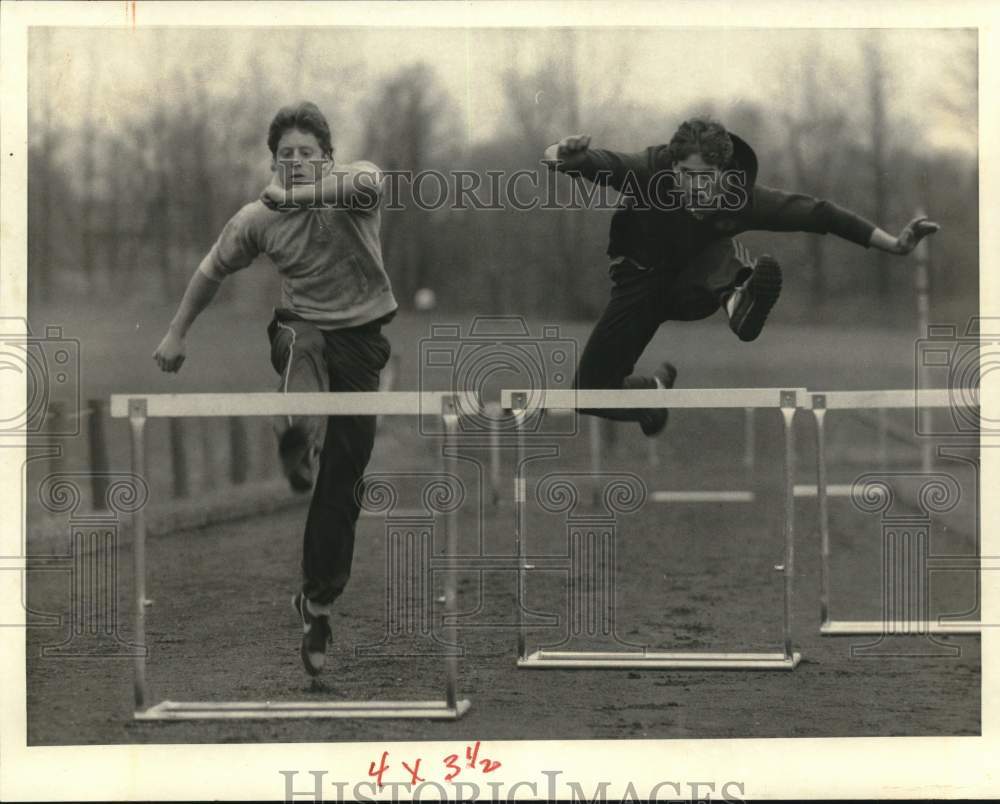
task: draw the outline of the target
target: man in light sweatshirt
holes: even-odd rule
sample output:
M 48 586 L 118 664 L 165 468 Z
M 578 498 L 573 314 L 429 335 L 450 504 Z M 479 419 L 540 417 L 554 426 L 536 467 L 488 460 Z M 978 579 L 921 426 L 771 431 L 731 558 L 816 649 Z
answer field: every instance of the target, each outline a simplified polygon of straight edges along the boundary
M 280 108 L 269 127 L 267 143 L 271 153 L 274 179 L 257 200 L 244 206 L 230 220 L 193 275 L 176 314 L 153 357 L 163 371 L 176 372 L 186 359 L 185 335 L 227 276 L 250 266 L 259 255 L 266 254 L 281 276 L 281 298 L 268 328 L 272 365 L 279 375 L 282 392 L 378 391 L 379 373 L 389 360 L 390 346 L 381 329 L 394 315 L 397 307 L 383 263 L 380 242 L 381 175 L 368 161 L 335 166 L 329 125 L 320 110 L 309 101 Z M 279 452 L 284 470 L 294 490 L 313 493 L 304 532 L 301 591 L 294 595 L 293 604 L 304 625 L 300 656 L 309 675 L 321 673 L 331 635 L 329 620 L 332 602 L 343 592 L 350 574 L 359 506 L 356 491 L 373 449 L 376 417 L 370 416 L 287 417 L 279 424 Z

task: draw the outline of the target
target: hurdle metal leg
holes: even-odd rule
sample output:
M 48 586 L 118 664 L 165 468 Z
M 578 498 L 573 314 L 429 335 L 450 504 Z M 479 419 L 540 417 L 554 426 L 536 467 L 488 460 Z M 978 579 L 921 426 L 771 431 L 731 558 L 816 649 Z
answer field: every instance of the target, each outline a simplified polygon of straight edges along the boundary
M 815 422 L 816 438 L 816 458 L 818 521 L 818 528 L 820 536 L 821 569 L 820 578 L 820 591 L 821 623 L 825 624 L 829 622 L 830 600 L 830 562 L 829 525 L 825 445 L 825 408 L 814 406 L 812 410 Z
M 590 470 L 594 485 L 591 491 L 591 501 L 594 506 L 598 506 L 600 502 L 600 492 L 596 484 L 596 479 L 601 472 L 601 468 L 603 464 L 603 429 L 608 426 L 605 420 L 597 416 L 590 416 L 589 428 L 590 440 Z
M 792 622 L 792 609 L 794 574 L 794 485 L 795 463 L 794 418 L 797 409 L 794 398 L 789 398 L 783 393 L 781 413 L 783 414 L 785 450 L 784 473 L 785 477 L 784 490 L 785 513 L 784 520 L 785 554 L 783 567 L 784 589 L 783 623 L 784 633 L 784 659 L 794 665 L 799 662 L 799 655 L 793 651 Z
M 501 465 L 500 442 L 500 411 L 494 407 L 493 415 L 490 419 L 490 469 L 491 501 L 494 507 L 499 505 L 501 498 Z
M 518 657 L 523 660 L 527 657 L 526 638 L 526 617 L 527 561 L 526 546 L 524 542 L 524 510 L 526 494 L 526 480 L 524 475 L 526 471 L 523 422 L 524 412 L 522 400 L 517 400 L 523 407 L 513 409 L 516 429 L 516 447 L 514 478 L 514 525 L 515 547 L 518 558 L 517 589 Z
M 453 398 L 445 398 L 442 402 L 446 437 L 445 448 L 442 452 L 445 475 L 457 475 L 457 445 L 458 413 Z M 446 682 L 446 691 L 445 698 L 446 710 L 456 718 L 461 717 L 471 706 L 470 700 L 458 700 L 458 651 L 449 651 L 445 658 Z M 445 610 L 444 617 L 446 641 L 454 646 L 458 646 L 457 631 L 457 598 L 456 567 L 453 565 L 445 571 Z M 458 554 L 458 506 L 451 506 L 447 514 L 447 558 L 452 561 Z
M 146 659 L 148 652 L 145 636 L 145 614 L 146 604 L 145 573 L 145 546 L 147 531 L 145 507 L 140 505 L 133 513 L 133 566 L 135 633 L 134 640 L 139 649 L 134 658 L 134 708 L 136 715 L 145 708 L 147 698 L 146 673 Z M 139 399 L 134 399 L 129 402 L 128 411 L 131 442 L 131 458 L 133 475 L 144 480 L 147 475 L 144 431 L 146 422 L 146 401 Z

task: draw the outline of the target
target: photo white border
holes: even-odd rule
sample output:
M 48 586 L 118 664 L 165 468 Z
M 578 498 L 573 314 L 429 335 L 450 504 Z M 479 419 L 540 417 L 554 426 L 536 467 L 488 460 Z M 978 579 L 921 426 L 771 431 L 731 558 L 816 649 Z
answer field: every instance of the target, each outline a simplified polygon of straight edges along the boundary
M 742 4 L 713 0 L 662 3 L 448 2 L 426 3 L 186 3 L 113 0 L 101 3 L 0 3 L 0 137 L 2 164 L 0 195 L 0 316 L 26 316 L 26 81 L 28 25 L 123 27 L 136 26 L 294 26 L 461 27 L 582 26 L 800 28 L 980 28 L 980 263 L 982 315 L 999 315 L 996 254 L 1000 253 L 1000 167 L 997 163 L 1000 106 L 985 88 L 999 85 L 1000 11 L 993 3 L 847 0 L 830 4 L 764 1 Z M 987 627 L 982 635 L 982 737 L 926 738 L 881 738 L 499 742 L 489 744 L 503 768 L 479 782 L 544 781 L 543 771 L 559 771 L 589 792 L 606 776 L 619 780 L 608 792 L 621 796 L 630 781 L 642 797 L 658 781 L 740 781 L 744 799 L 780 798 L 981 797 L 1000 795 L 996 705 L 999 635 Z M 298 770 L 296 789 L 310 789 L 309 770 L 328 770 L 327 781 L 367 781 L 368 762 L 384 750 L 403 751 L 407 743 L 321 744 L 134 745 L 97 747 L 25 747 L 25 630 L 10 626 L 0 631 L 0 800 L 237 799 L 280 799 L 285 787 L 279 770 Z M 0 556 L 20 555 L 23 530 L 20 479 L 4 484 L 0 506 Z M 985 524 L 997 521 L 999 500 L 987 490 L 999 488 L 996 450 L 982 450 L 983 555 L 1000 555 L 996 534 Z M 15 573 L 0 573 L 0 621 L 10 623 L 24 617 Z M 983 576 L 983 622 L 1000 624 L 1000 593 L 995 572 Z M 983 376 L 983 417 L 997 422 L 996 376 Z M 24 386 L 5 378 L 0 393 L 6 410 L 23 408 Z M 23 450 L 0 449 L 5 473 L 22 465 Z M 454 750 L 454 743 L 422 743 L 422 755 Z

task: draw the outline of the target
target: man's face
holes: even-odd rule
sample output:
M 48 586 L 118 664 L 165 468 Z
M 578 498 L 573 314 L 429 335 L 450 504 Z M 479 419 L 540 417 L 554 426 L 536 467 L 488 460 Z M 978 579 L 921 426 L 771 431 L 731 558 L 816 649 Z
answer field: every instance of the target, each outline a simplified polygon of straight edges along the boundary
M 278 143 L 271 169 L 275 171 L 278 182 L 288 189 L 296 185 L 314 184 L 333 163 L 332 157 L 325 157 L 314 134 L 297 129 L 290 129 L 283 134 Z
M 677 172 L 679 187 L 683 193 L 684 205 L 694 216 L 700 218 L 718 211 L 716 201 L 720 193 L 720 169 L 705 162 L 701 154 L 696 152 L 685 159 L 674 163 L 672 168 Z

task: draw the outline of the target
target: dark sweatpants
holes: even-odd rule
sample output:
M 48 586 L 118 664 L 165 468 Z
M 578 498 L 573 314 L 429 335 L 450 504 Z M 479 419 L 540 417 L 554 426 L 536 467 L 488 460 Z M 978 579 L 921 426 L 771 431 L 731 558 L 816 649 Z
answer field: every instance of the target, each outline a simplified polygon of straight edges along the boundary
M 305 527 L 302 562 L 303 580 L 302 591 L 309 600 L 319 605 L 329 604 L 343 592 L 350 575 L 354 550 L 355 528 L 360 509 L 354 490 L 369 461 L 374 443 L 376 416 L 329 416 L 324 421 L 323 417 L 283 417 L 276 425 L 280 432 L 293 424 L 303 427 L 311 439 L 322 444 L 319 469 Z M 286 392 L 349 391 L 378 391 L 380 370 L 388 363 L 390 344 L 380 329 L 391 316 L 359 327 L 339 330 L 321 330 L 307 322 L 295 319 L 279 310 L 269 326 L 272 365 L 282 378 L 279 389 Z
M 745 247 L 734 239 L 724 238 L 716 241 L 695 256 L 681 272 L 672 274 L 665 271 L 643 270 L 626 260 L 613 269 L 611 299 L 591 334 L 581 356 L 574 384 L 578 389 L 656 388 L 654 378 L 632 375 L 635 364 L 661 324 L 667 320 L 688 321 L 704 319 L 715 313 L 726 296 L 750 274 L 752 261 Z M 610 419 L 628 421 L 643 421 L 655 411 L 641 409 L 582 410 L 582 412 Z

